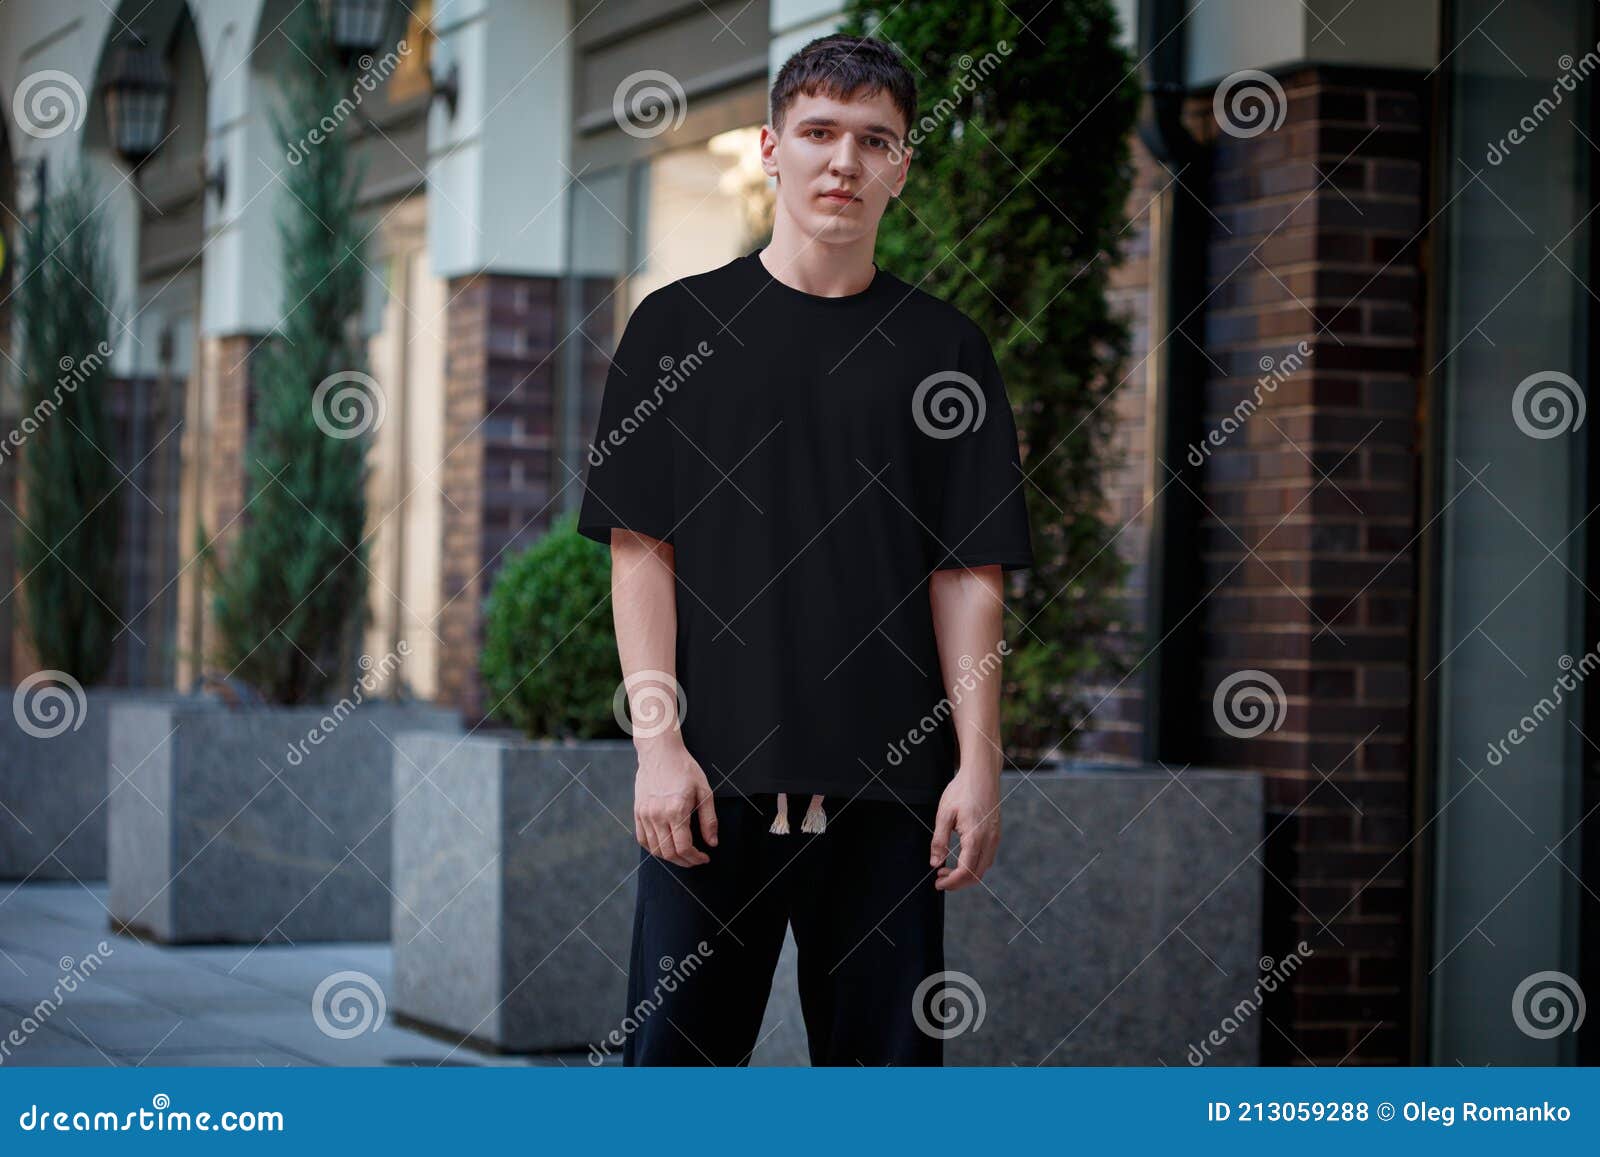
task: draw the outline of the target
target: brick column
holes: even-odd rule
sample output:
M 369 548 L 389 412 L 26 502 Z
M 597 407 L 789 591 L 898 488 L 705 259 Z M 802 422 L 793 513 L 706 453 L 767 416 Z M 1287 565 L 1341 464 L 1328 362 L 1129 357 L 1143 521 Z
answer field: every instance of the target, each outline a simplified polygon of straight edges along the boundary
M 252 353 L 261 338 L 244 334 L 202 339 L 199 343 L 199 364 L 186 392 L 182 448 L 178 553 L 181 559 L 176 620 L 176 685 L 185 691 L 202 670 L 210 671 L 214 631 L 209 588 L 202 583 L 202 566 L 193 560 L 197 522 L 223 555 L 237 530 L 245 501 L 245 455 L 250 422 Z
M 442 608 L 436 627 L 441 640 L 438 702 L 456 705 L 471 724 L 494 706 L 486 702 L 477 669 L 483 640 L 481 607 L 507 554 L 531 544 L 564 507 L 558 492 L 570 482 L 555 460 L 555 427 L 561 339 L 558 278 L 480 274 L 450 282 L 447 326 L 445 459 L 437 477 L 446 499 L 442 552 Z
M 1216 169 L 1209 202 L 1218 221 L 1209 249 L 1206 355 L 1220 371 L 1206 386 L 1205 430 L 1220 430 L 1265 376 L 1262 368 L 1307 342 L 1305 364 L 1261 392 L 1261 405 L 1211 450 L 1204 470 L 1201 581 L 1212 594 L 1204 607 L 1203 726 L 1196 763 L 1260 768 L 1269 778 L 1263 955 L 1279 960 L 1304 938 L 1313 954 L 1264 1010 L 1263 1063 L 1407 1063 L 1412 744 L 1410 740 L 1419 454 L 1418 380 L 1422 372 L 1424 248 L 1428 83 L 1420 74 L 1307 67 L 1279 76 L 1288 101 L 1282 127 L 1247 140 L 1220 133 L 1214 123 Z M 1223 681 L 1250 670 L 1278 681 L 1287 702 L 1280 726 L 1249 737 L 1228 734 L 1213 714 L 1213 694 Z

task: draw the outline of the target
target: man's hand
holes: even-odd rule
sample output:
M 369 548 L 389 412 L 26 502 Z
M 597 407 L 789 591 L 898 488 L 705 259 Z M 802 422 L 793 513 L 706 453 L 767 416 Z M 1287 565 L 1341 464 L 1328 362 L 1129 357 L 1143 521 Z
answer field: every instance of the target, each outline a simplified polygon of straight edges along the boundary
M 995 772 L 964 769 L 959 771 L 946 787 L 939 803 L 930 853 L 930 865 L 936 868 L 935 888 L 944 891 L 954 891 L 978 882 L 995 860 L 1001 835 L 999 775 Z M 945 867 L 952 831 L 960 836 L 957 868 Z
M 707 777 L 674 731 L 641 745 L 635 789 L 634 815 L 636 840 L 654 855 L 685 868 L 709 862 L 709 856 L 693 844 L 690 820 L 698 812 L 701 833 L 709 846 L 717 845 L 717 823 L 712 793 Z

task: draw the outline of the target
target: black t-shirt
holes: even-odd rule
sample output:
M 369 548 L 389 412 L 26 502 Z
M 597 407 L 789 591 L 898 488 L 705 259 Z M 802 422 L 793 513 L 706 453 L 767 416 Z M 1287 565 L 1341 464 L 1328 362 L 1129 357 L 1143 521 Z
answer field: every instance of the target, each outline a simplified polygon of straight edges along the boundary
M 878 268 L 865 291 L 837 298 L 808 294 L 773 278 L 755 252 L 651 292 L 636 306 L 615 352 L 593 441 L 578 530 L 604 544 L 617 526 L 672 544 L 676 570 L 676 677 L 681 690 L 682 736 L 718 795 L 776 792 L 927 802 L 936 800 L 957 767 L 951 703 L 970 691 L 943 685 L 928 584 L 934 570 L 995 564 L 1012 571 L 1033 563 L 1014 418 L 986 336 L 962 312 Z M 997 655 L 976 657 L 969 678 L 996 678 Z

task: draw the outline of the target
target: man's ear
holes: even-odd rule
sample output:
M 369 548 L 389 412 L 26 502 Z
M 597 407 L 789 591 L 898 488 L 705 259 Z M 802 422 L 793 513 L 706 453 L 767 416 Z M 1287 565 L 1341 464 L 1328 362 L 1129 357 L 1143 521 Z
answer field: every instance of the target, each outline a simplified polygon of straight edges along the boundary
M 763 125 L 758 151 L 761 164 L 765 173 L 775 179 L 779 178 L 778 168 L 774 154 L 779 141 L 778 133 L 772 129 L 770 125 Z
M 897 199 L 900 195 L 908 178 L 913 151 L 908 145 L 904 150 L 904 160 L 899 177 L 891 195 Z

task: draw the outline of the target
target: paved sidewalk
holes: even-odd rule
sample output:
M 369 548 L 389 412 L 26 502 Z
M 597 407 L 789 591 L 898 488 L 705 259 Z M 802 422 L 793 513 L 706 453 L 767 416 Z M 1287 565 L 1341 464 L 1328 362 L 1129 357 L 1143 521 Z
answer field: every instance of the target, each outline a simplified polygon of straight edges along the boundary
M 173 947 L 157 946 L 109 931 L 105 883 L 0 883 L 0 1066 L 239 1066 L 324 1065 L 369 1066 L 589 1064 L 588 1053 L 505 1058 L 394 1025 L 388 1008 L 377 1026 L 341 1040 L 337 1034 L 360 1011 L 357 1001 L 324 1003 L 321 1018 L 313 1015 L 313 993 L 328 976 L 348 971 L 366 974 L 384 994 L 391 989 L 392 953 L 387 942 Z M 59 982 L 81 974 L 74 991 L 58 991 Z M 342 990 L 354 994 L 371 989 L 360 979 Z M 91 969 L 81 963 L 93 953 L 101 958 Z M 24 1039 L 20 1046 L 9 1036 L 14 1029 Z

